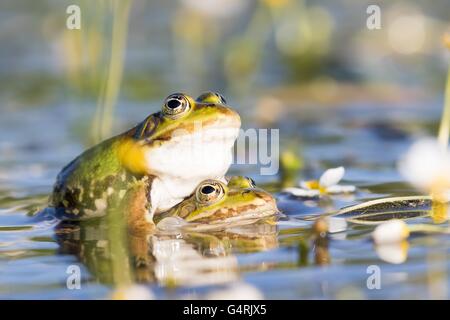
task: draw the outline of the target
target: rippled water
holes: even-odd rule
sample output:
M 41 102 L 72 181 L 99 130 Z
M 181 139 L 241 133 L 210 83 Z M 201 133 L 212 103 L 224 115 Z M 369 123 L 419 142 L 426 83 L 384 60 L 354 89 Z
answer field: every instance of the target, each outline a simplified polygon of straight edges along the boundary
M 295 138 L 307 165 L 302 172 L 304 178 L 316 178 L 326 168 L 342 165 L 346 167 L 346 182 L 358 186 L 357 194 L 308 200 L 277 193 L 279 207 L 285 215 L 276 224 L 264 223 L 212 233 L 188 233 L 181 235 L 154 235 L 148 242 L 148 247 L 139 247 L 143 242 L 129 240 L 139 250 L 148 250 L 149 267 L 131 270 L 122 243 L 109 240 L 114 230 L 102 224 L 90 223 L 80 226 L 56 227 L 56 223 L 30 217 L 38 210 L 44 208 L 55 177 L 60 168 L 83 149 L 77 134 L 85 128 L 88 117 L 83 117 L 83 109 L 68 115 L 66 108 L 12 111 L 0 121 L 0 298 L 79 299 L 111 297 L 116 282 L 139 281 L 148 287 L 156 298 L 206 298 L 233 292 L 236 287 L 256 297 L 297 299 L 302 298 L 448 298 L 449 235 L 413 235 L 407 244 L 384 251 L 374 248 L 369 236 L 374 227 L 349 224 L 347 231 L 332 233 L 328 239 L 314 240 L 311 236 L 311 216 L 329 212 L 347 205 L 382 196 L 412 194 L 412 190 L 402 182 L 395 168 L 395 162 L 417 135 L 429 133 L 439 115 L 439 107 L 411 105 L 397 108 L 362 106 L 357 105 L 327 110 L 317 114 L 310 110 L 297 120 L 283 119 L 273 127 L 281 127 L 282 142 Z M 260 177 L 255 168 L 234 166 L 231 173 L 243 173 L 254 178 L 259 185 L 278 191 L 273 183 L 279 180 L 278 176 Z M 79 290 L 67 290 L 68 267 L 74 265 L 81 267 L 82 282 Z M 381 271 L 381 289 L 370 290 L 367 286 L 367 267 L 377 265 Z M 139 106 L 132 106 L 126 112 L 136 121 L 149 111 Z M 428 222 L 427 217 L 415 220 Z

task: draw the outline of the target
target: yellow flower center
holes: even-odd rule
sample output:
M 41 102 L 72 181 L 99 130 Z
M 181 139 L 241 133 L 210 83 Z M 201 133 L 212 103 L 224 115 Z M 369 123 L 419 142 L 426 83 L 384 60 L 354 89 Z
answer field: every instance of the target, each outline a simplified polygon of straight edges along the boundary
M 326 193 L 326 187 L 320 185 L 319 181 L 317 180 L 310 180 L 305 182 L 306 187 L 313 190 L 319 190 L 320 193 Z

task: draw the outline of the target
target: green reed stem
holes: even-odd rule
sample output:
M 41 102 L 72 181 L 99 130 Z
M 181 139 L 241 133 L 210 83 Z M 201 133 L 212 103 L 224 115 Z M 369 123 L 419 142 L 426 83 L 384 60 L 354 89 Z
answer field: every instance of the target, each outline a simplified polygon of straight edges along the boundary
M 444 100 L 444 108 L 440 124 L 438 136 L 438 141 L 441 145 L 443 149 L 447 149 L 449 140 L 450 124 L 450 67 L 449 67 L 447 75 L 447 79 L 446 84 Z
M 97 104 L 97 108 L 94 120 L 93 129 L 93 139 L 95 143 L 101 141 L 111 134 L 115 106 L 119 94 L 123 71 L 126 41 L 128 30 L 128 21 L 131 4 L 131 0 L 113 0 L 113 15 L 112 38 L 110 57 L 109 61 L 109 65 L 105 74 Z

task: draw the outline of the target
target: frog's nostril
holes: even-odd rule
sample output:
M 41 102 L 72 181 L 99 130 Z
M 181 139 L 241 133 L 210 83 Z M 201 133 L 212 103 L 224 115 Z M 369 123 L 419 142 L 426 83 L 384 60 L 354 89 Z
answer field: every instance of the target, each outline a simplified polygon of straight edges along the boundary
M 172 99 L 168 101 L 167 102 L 167 107 L 171 109 L 175 109 L 179 107 L 183 103 L 177 99 Z

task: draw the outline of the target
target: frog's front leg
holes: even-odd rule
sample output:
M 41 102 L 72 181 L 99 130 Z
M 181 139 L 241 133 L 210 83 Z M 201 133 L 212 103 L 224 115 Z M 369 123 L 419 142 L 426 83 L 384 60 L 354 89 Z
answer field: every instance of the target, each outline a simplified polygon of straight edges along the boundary
M 150 235 L 154 232 L 155 228 L 153 221 L 153 210 L 149 192 L 152 180 L 146 177 L 132 183 L 122 200 L 122 206 L 129 234 L 129 241 L 131 254 L 135 261 L 135 267 L 147 266 L 149 262 L 149 247 L 148 240 Z
M 153 215 L 154 209 L 152 205 L 149 192 L 152 181 L 147 177 L 142 178 L 142 179 L 131 182 L 126 193 L 121 202 L 121 204 L 129 231 L 134 234 L 147 234 L 155 230 L 155 226 L 153 220 Z

